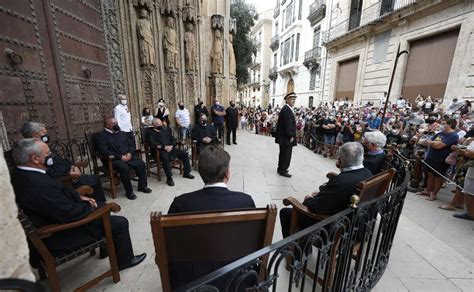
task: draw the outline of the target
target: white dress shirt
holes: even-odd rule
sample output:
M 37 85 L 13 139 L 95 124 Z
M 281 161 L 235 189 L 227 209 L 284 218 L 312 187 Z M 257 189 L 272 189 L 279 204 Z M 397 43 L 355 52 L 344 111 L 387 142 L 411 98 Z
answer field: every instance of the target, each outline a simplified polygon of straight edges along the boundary
M 357 165 L 344 168 L 342 168 L 342 172 L 353 171 L 351 170 L 356 170 L 364 168 L 365 167 L 361 164 L 362 165 Z
M 32 171 L 39 172 L 43 174 L 46 174 L 46 171 L 42 169 L 30 167 L 22 166 L 17 166 L 18 169 L 21 169 L 27 171 Z
M 131 120 L 131 114 L 129 110 L 127 105 L 126 105 L 119 104 L 115 106 L 114 111 L 114 117 L 117 121 L 121 131 L 126 132 L 130 132 L 133 130 Z
M 224 188 L 228 188 L 226 183 L 222 182 L 217 182 L 219 183 L 208 184 L 204 184 L 206 185 L 202 188 L 218 187 Z

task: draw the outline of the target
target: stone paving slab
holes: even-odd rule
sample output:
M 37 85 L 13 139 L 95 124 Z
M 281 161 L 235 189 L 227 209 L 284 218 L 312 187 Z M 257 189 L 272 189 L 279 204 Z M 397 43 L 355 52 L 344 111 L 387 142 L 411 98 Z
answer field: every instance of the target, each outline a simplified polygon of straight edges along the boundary
M 444 189 L 438 201 L 430 202 L 412 194 L 408 194 L 393 245 L 388 268 L 373 291 L 474 291 L 474 278 L 473 274 L 474 260 L 473 246 L 474 240 L 474 223 L 455 219 L 451 216 L 452 212 L 440 210 L 437 206 L 450 199 L 449 189 Z M 259 208 L 274 202 L 279 209 L 283 208 L 282 199 L 288 195 L 302 199 L 307 194 L 318 189 L 319 185 L 326 182 L 325 174 L 330 171 L 337 171 L 334 160 L 324 158 L 301 146 L 294 148 L 290 172 L 294 175 L 290 180 L 276 175 L 278 148 L 271 137 L 257 136 L 248 132 L 238 131 L 238 145 L 226 146 L 225 150 L 231 154 L 231 180 L 228 186 L 233 190 L 246 192 L 250 194 Z M 149 186 L 154 192 L 150 194 L 137 193 L 138 199 L 134 201 L 127 200 L 123 195 L 123 188 L 119 188 L 119 197 L 115 201 L 123 207 L 120 214 L 128 218 L 134 250 L 138 253 L 147 252 L 148 256 L 144 263 L 136 267 L 121 272 L 121 281 L 115 285 L 109 278 L 90 291 L 161 291 L 159 271 L 155 263 L 155 257 L 149 222 L 149 212 L 154 211 L 166 212 L 175 196 L 201 188 L 203 184 L 197 172 L 193 171 L 197 179 L 191 180 L 183 178 L 174 172 L 175 187 L 168 187 L 164 181 L 158 182 L 156 177 L 149 177 Z M 63 291 L 71 291 L 93 275 L 106 270 L 109 261 L 86 256 L 62 267 L 59 272 Z M 275 243 L 282 238 L 279 220 L 277 220 L 273 239 Z M 283 270 L 280 285 L 288 280 Z

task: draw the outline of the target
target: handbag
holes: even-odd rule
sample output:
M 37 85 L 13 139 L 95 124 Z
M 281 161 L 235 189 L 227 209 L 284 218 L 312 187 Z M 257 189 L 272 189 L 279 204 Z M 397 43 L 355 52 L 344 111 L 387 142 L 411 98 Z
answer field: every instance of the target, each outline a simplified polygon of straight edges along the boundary
M 447 157 L 446 156 L 445 163 L 446 163 L 450 165 L 456 165 L 458 154 L 456 151 L 451 152 Z

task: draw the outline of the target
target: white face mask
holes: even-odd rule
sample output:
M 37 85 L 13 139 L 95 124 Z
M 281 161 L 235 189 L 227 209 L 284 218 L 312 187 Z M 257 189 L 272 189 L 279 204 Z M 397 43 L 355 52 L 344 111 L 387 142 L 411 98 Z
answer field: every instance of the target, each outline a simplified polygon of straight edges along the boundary
M 120 100 L 120 103 L 123 105 L 127 105 L 127 100 Z
M 157 104 L 161 107 L 165 106 L 164 105 L 164 103 L 160 102 Z

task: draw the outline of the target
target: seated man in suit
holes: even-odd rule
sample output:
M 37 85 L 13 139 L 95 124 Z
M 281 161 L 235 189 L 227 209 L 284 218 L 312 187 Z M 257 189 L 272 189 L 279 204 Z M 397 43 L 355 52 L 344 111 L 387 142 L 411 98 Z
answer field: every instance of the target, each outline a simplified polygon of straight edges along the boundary
M 203 189 L 188 193 L 175 197 L 169 209 L 168 214 L 204 211 L 212 211 L 230 209 L 255 208 L 255 204 L 252 198 L 248 195 L 244 193 L 231 191 L 227 188 L 227 184 L 230 178 L 229 163 L 230 165 L 230 156 L 223 148 L 211 145 L 203 149 L 200 155 L 198 170 L 201 177 L 205 184 Z M 171 285 L 173 289 L 205 275 L 227 264 L 227 262 L 211 263 L 199 263 L 181 262 L 179 263 L 171 263 L 170 268 L 170 277 Z
M 365 154 L 363 163 L 364 167 L 371 171 L 374 175 L 380 173 L 384 164 L 386 156 L 383 148 L 386 144 L 387 138 L 382 132 L 378 131 L 373 131 L 364 133 L 363 142 L 364 146 L 367 148 L 367 152 Z
M 116 120 L 112 117 L 107 117 L 104 122 L 104 130 L 96 136 L 95 144 L 96 148 L 100 155 L 111 158 L 113 168 L 120 174 L 120 178 L 125 189 L 127 198 L 131 200 L 137 199 L 133 191 L 130 175 L 130 169 L 134 169 L 138 178 L 138 191 L 146 193 L 152 192 L 152 190 L 147 187 L 147 177 L 145 163 L 138 157 L 132 144 L 126 133 L 121 131 Z
M 196 145 L 197 154 L 199 155 L 203 149 L 207 146 L 217 142 L 217 135 L 215 130 L 212 125 L 208 124 L 207 119 L 208 119 L 206 114 L 201 114 L 199 120 L 199 124 L 195 124 L 193 128 L 191 136 L 193 140 L 197 140 Z
M 152 151 L 159 150 L 160 159 L 164 170 L 167 177 L 167 184 L 170 186 L 174 186 L 174 182 L 172 178 L 171 161 L 177 158 L 181 160 L 183 163 L 184 172 L 183 177 L 191 179 L 194 179 L 194 177 L 191 173 L 191 168 L 188 155 L 186 152 L 181 150 L 176 147 L 177 142 L 175 138 L 171 133 L 171 132 L 163 128 L 162 120 L 156 118 L 152 120 L 153 129 L 148 129 L 146 137 L 146 141 L 150 146 Z
M 85 185 L 92 187 L 94 189 L 93 198 L 99 202 L 105 202 L 106 200 L 100 179 L 98 176 L 81 174 L 80 170 L 68 160 L 53 152 L 53 164 L 46 170 L 49 175 L 55 178 L 64 177 L 71 177 L 72 181 L 72 187 L 75 189 Z M 46 143 L 50 141 L 47 129 L 44 124 L 33 122 L 25 122 L 21 128 L 21 133 L 24 138 L 34 138 L 42 141 Z
M 358 183 L 371 177 L 372 173 L 363 166 L 363 159 L 364 151 L 362 145 L 357 142 L 347 142 L 339 148 L 338 166 L 341 170 L 340 174 L 331 177 L 325 185 L 321 186 L 319 192 L 315 192 L 305 197 L 303 203 L 311 212 L 319 214 L 332 215 L 345 209 L 350 203 L 350 198 L 354 193 Z M 280 212 L 280 220 L 282 228 L 283 237 L 289 236 L 292 208 L 283 208 Z M 301 229 L 308 227 L 316 223 L 314 219 L 301 215 L 298 219 Z
M 97 202 L 91 198 L 81 196 L 69 186 L 64 186 L 61 181 L 48 175 L 47 169 L 54 164 L 53 156 L 47 144 L 41 141 L 32 138 L 20 140 L 12 153 L 17 167 L 16 172 L 13 176 L 12 181 L 18 205 L 30 219 L 35 228 L 39 228 L 46 225 L 71 223 L 87 216 L 95 210 L 103 206 L 102 202 Z M 86 225 L 62 232 L 58 232 L 42 240 L 53 254 L 60 254 L 65 251 L 72 250 L 88 244 L 103 237 L 104 233 L 102 221 L 98 220 Z M 128 220 L 121 216 L 110 216 L 111 227 L 119 268 L 122 270 L 137 265 L 145 259 L 146 254 L 134 255 L 129 233 Z

